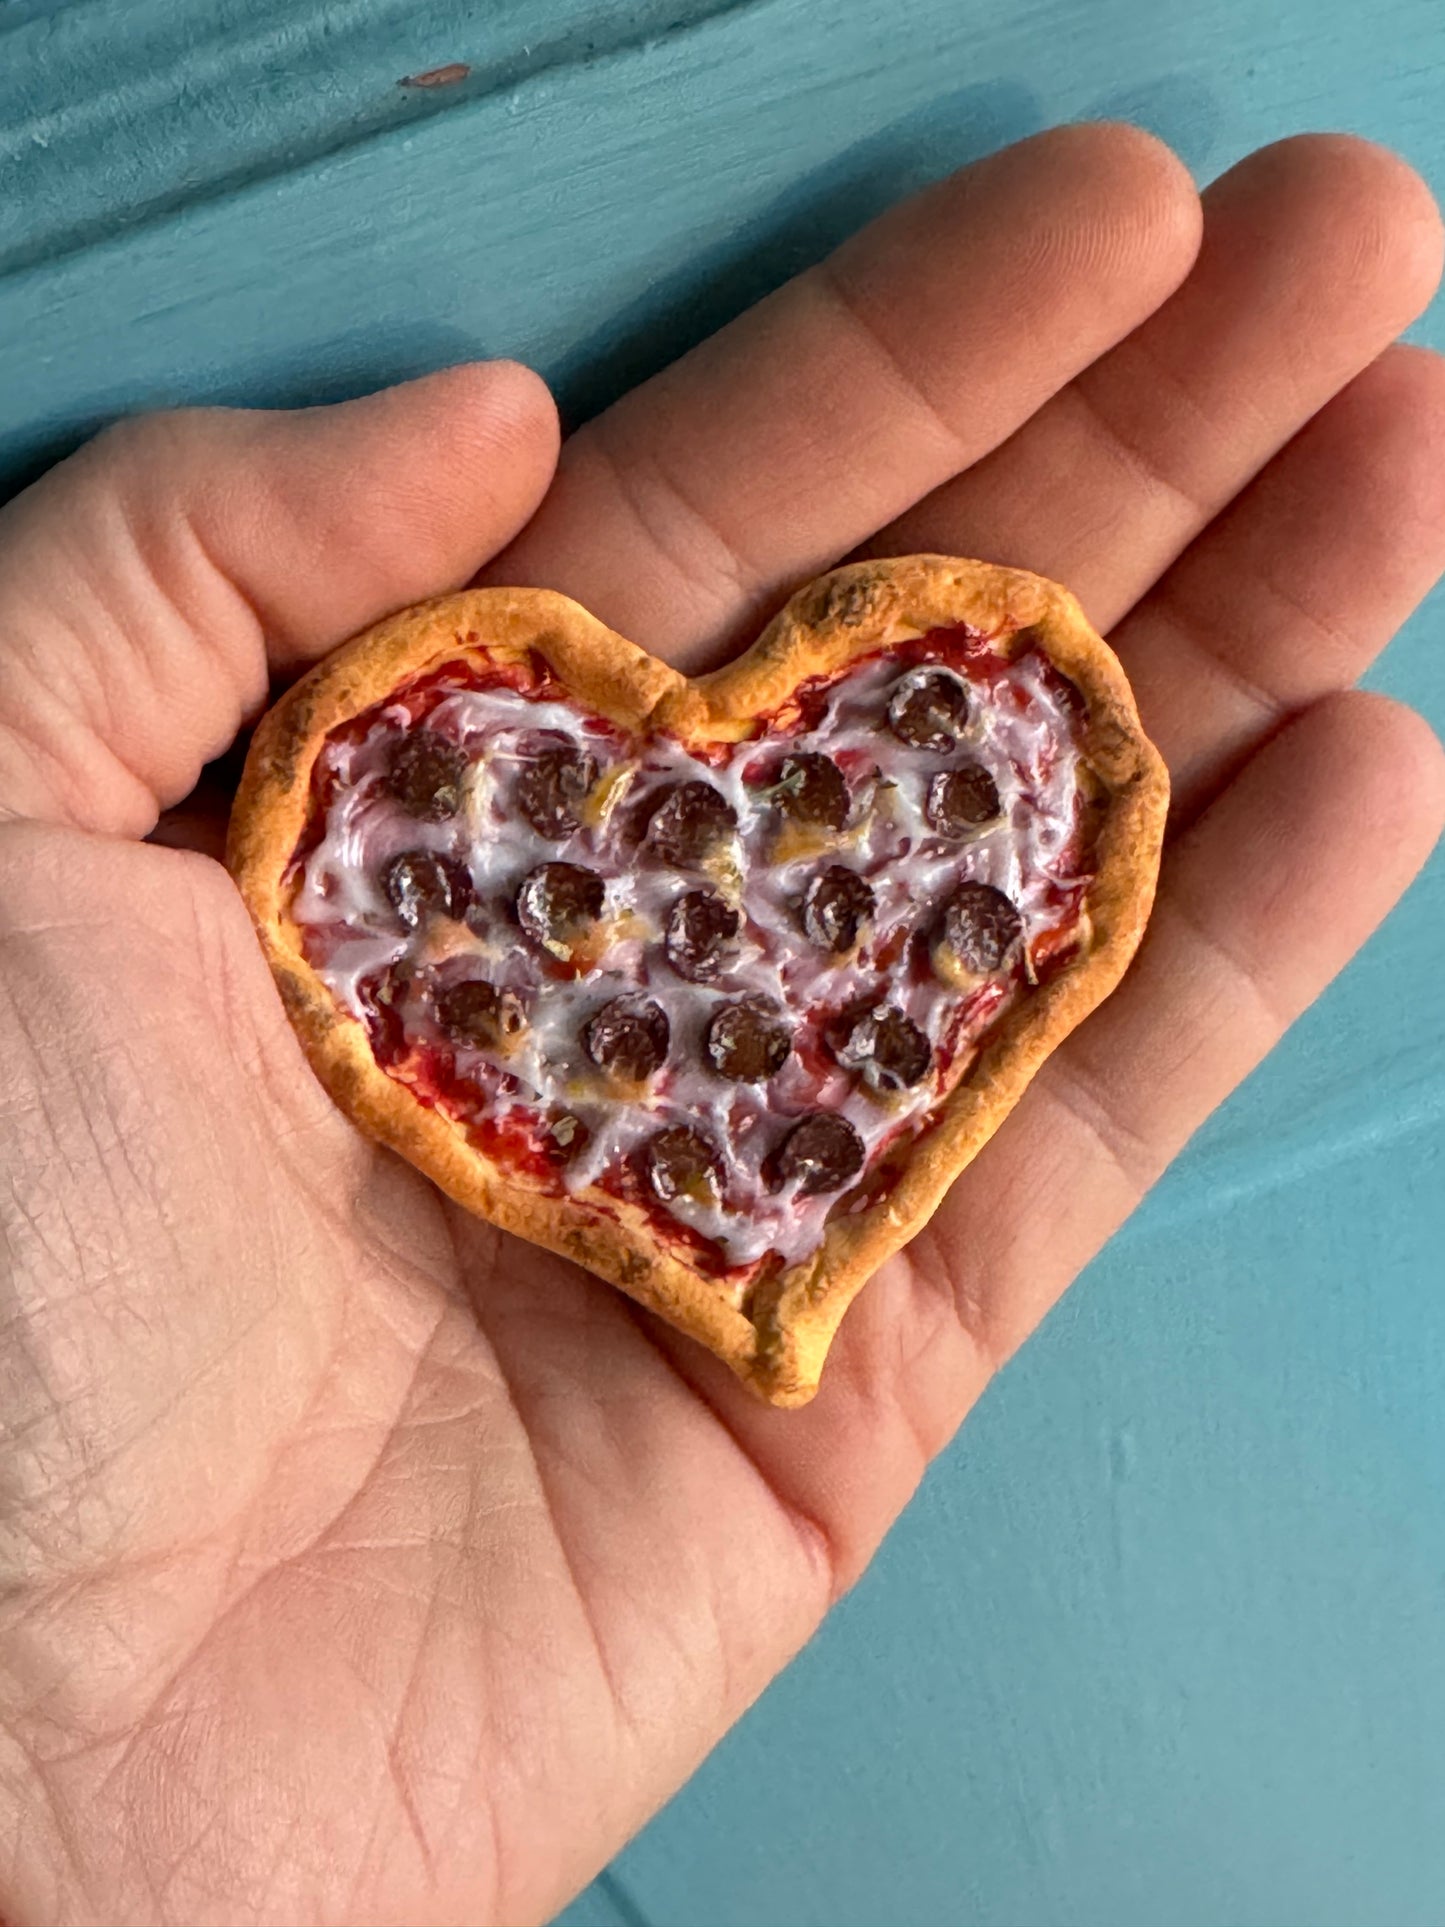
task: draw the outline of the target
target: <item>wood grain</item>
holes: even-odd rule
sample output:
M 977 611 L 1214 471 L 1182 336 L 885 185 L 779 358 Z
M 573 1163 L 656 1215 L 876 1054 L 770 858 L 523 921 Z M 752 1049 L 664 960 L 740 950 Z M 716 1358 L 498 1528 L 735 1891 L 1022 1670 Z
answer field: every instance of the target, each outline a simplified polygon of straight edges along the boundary
M 1187 1927 L 1284 1920 L 1336 1927 L 1435 1927 L 1445 1880 L 1441 1575 L 1445 1570 L 1445 1007 L 1420 967 L 1445 941 L 1445 867 L 1438 860 L 1380 938 L 1211 1127 L 986 1402 L 853 1599 L 692 1785 L 567 1916 L 573 1927 L 766 1926 Z M 1156 129 L 1205 177 L 1256 144 L 1305 127 L 1340 126 L 1393 143 L 1445 191 L 1445 22 L 1438 0 L 1211 0 L 1185 9 L 1130 0 L 632 0 L 0 0 L 0 483 L 12 484 L 117 412 L 201 400 L 272 404 L 332 398 L 472 353 L 513 352 L 539 365 L 577 418 L 743 307 L 902 191 L 1051 121 L 1124 114 Z M 1376 679 L 1445 724 L 1445 614 L 1438 599 L 1417 618 Z M 455 87 L 401 90 L 400 77 L 460 61 L 472 69 Z M 1445 345 L 1438 307 L 1419 333 Z

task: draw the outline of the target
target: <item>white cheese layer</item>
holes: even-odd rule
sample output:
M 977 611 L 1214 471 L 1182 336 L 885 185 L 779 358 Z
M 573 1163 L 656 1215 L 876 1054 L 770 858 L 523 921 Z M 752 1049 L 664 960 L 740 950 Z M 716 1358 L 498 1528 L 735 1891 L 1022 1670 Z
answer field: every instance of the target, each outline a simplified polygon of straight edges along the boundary
M 681 1123 L 703 1133 L 720 1152 L 726 1177 L 719 1197 L 652 1204 L 717 1247 L 720 1269 L 747 1267 L 772 1254 L 792 1264 L 815 1250 L 840 1197 L 770 1188 L 765 1164 L 794 1121 L 813 1111 L 837 1111 L 857 1129 L 871 1166 L 901 1134 L 915 1132 L 962 1075 L 999 1012 L 1029 990 L 1026 957 L 986 983 L 945 984 L 926 964 L 927 941 L 951 892 L 965 880 L 1000 889 L 1021 913 L 1027 951 L 1078 916 L 1087 882 L 1077 844 L 1081 761 L 1068 687 L 1035 651 L 976 676 L 958 659 L 971 703 L 965 738 L 948 754 L 909 748 L 887 726 L 889 695 L 910 666 L 883 655 L 858 664 L 829 687 L 813 727 L 738 744 L 714 763 L 661 736 L 637 741 L 566 701 L 534 699 L 509 688 L 456 688 L 426 714 L 426 727 L 458 745 L 469 761 L 463 810 L 438 824 L 409 816 L 386 786 L 391 754 L 414 719 L 404 695 L 322 750 L 315 793 L 327 800 L 319 836 L 298 865 L 291 911 L 310 960 L 340 1006 L 375 1029 L 379 987 L 416 1044 L 447 1054 L 473 1119 L 581 1120 L 580 1147 L 556 1172 L 560 1189 L 615 1188 L 654 1132 Z M 518 928 L 512 904 L 522 878 L 554 859 L 586 866 L 605 879 L 604 938 L 579 975 L 558 977 L 555 963 Z M 832 1059 L 822 1036 L 831 1018 L 866 1000 L 898 1006 L 931 1040 L 934 1067 L 914 1088 L 880 1097 Z M 640 988 L 665 1008 L 672 1030 L 668 1060 L 642 1093 L 621 1095 L 589 1061 L 580 1041 L 585 1022 L 613 996 Z M 511 805 L 517 774 L 545 746 L 585 745 L 612 806 L 560 841 L 540 837 Z M 664 867 L 636 839 L 651 802 L 688 779 L 710 783 L 732 803 L 739 827 L 699 871 Z M 792 1057 L 766 1085 L 732 1084 L 712 1070 L 702 1040 L 717 1006 L 751 993 L 782 1007 L 796 1040 Z M 742 939 L 715 986 L 686 982 L 667 963 L 661 933 L 678 896 L 708 885 L 720 888 L 743 914 Z M 404 928 L 378 881 L 390 858 L 418 849 L 445 854 L 465 866 L 478 899 L 464 923 L 433 918 L 418 932 Z M 510 1055 L 450 1044 L 431 1016 L 430 991 L 472 975 L 519 994 L 528 1025 Z M 876 911 L 855 954 L 840 959 L 813 948 L 800 929 L 797 906 L 811 877 L 834 862 L 863 874 L 876 895 Z M 787 825 L 767 784 L 783 754 L 804 749 L 832 756 L 849 780 L 850 824 L 838 833 Z M 965 839 L 939 836 L 923 815 L 929 778 L 970 761 L 984 765 L 1000 793 L 999 820 Z

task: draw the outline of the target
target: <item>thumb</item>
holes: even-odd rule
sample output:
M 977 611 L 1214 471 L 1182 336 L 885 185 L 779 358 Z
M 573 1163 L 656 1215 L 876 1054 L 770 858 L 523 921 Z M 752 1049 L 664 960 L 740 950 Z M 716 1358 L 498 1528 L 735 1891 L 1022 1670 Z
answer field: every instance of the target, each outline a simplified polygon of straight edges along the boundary
M 186 410 L 134 419 L 106 431 L 0 511 L 0 812 L 126 835 L 145 835 L 263 703 L 271 676 L 304 667 L 359 628 L 406 603 L 462 584 L 527 521 L 549 484 L 557 450 L 556 413 L 542 381 L 516 363 L 462 365 L 343 405 L 294 411 Z

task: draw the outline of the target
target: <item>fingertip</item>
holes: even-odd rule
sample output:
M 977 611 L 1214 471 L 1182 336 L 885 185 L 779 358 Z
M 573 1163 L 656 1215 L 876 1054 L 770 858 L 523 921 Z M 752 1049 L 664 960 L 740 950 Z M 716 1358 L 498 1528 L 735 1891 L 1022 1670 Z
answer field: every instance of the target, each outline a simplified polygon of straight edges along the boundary
M 1407 370 L 1417 371 L 1422 379 L 1437 383 L 1445 380 L 1445 354 L 1427 345 L 1402 341 L 1391 346 L 1379 359 L 1378 364 L 1395 364 Z
M 206 624 L 215 628 L 216 571 L 238 591 L 265 635 L 272 674 L 290 674 L 371 621 L 410 602 L 462 586 L 531 519 L 552 481 L 559 439 L 556 408 L 542 379 L 518 361 L 460 363 L 341 403 L 283 410 L 183 409 L 117 424 L 82 453 L 81 470 L 100 490 L 101 504 L 118 505 L 155 578 L 173 597 L 207 606 Z
M 1435 197 L 1421 175 L 1394 150 L 1358 136 L 1340 133 L 1307 133 L 1291 136 L 1257 150 L 1223 176 L 1211 194 L 1289 197 L 1297 237 L 1316 254 L 1327 247 L 1337 258 L 1344 281 L 1391 303 L 1401 328 L 1418 315 L 1433 296 L 1445 264 L 1445 229 Z
M 1387 212 L 1403 226 L 1414 230 L 1438 272 L 1445 238 L 1439 206 L 1427 182 L 1401 153 L 1383 144 L 1355 134 L 1335 131 L 1318 131 L 1291 135 L 1260 149 L 1251 159 L 1312 184 L 1324 183 L 1341 203 Z
M 1440 445 L 1445 431 L 1445 354 L 1420 344 L 1396 342 L 1383 352 L 1356 380 L 1346 395 L 1369 411 L 1383 428 L 1408 423 L 1413 441 L 1428 462 L 1431 475 L 1445 487 L 1445 448 Z
M 981 267 L 1001 300 L 1011 335 L 1029 340 L 1040 377 L 1058 384 L 1138 325 L 1183 283 L 1198 253 L 1203 228 L 1199 197 L 1187 170 L 1166 145 L 1144 130 L 1124 123 L 1088 122 L 1053 128 L 995 152 L 894 208 L 844 243 L 832 259 L 833 278 L 847 285 L 866 310 L 897 299 L 899 285 L 920 282 L 919 260 L 935 264 L 922 293 L 941 309 L 940 328 L 956 319 L 960 294 L 975 300 Z M 918 326 L 920 296 L 908 310 L 911 327 Z
M 1427 718 L 1408 705 L 1382 692 L 1352 689 L 1324 698 L 1303 718 L 1319 736 L 1318 763 L 1326 766 L 1336 757 L 1346 760 L 1365 792 L 1359 799 L 1361 818 L 1388 843 L 1387 867 L 1413 872 L 1426 860 L 1445 825 L 1445 748 Z
M 456 421 L 475 420 L 493 442 L 499 433 L 513 432 L 516 454 L 554 464 L 560 441 L 560 426 L 556 401 L 543 377 L 526 364 L 509 358 L 456 363 L 402 386 L 401 393 L 427 384 L 444 412 Z
M 529 514 L 551 479 L 560 443 L 558 412 L 548 384 L 526 364 L 510 359 L 459 362 L 374 392 L 353 403 L 342 403 L 336 412 L 344 424 L 348 417 L 373 429 L 378 415 L 385 421 L 386 432 L 445 449 L 460 475 L 504 482 L 507 496 L 526 498 Z
M 1103 120 L 1079 122 L 1047 130 L 1015 149 L 1035 164 L 1045 163 L 1072 197 L 1077 197 L 1092 211 L 1094 225 L 1110 234 L 1118 251 L 1136 254 L 1141 272 L 1165 286 L 1177 285 L 1191 264 L 1200 244 L 1203 217 L 1199 191 L 1187 167 L 1168 144 L 1149 131 L 1130 122 Z
M 299 543 L 304 528 L 307 553 L 327 556 L 329 579 L 288 571 L 284 601 L 274 595 L 266 602 L 273 667 L 288 671 L 378 615 L 412 601 L 463 585 L 531 519 L 552 481 L 559 441 L 556 410 L 547 387 L 532 370 L 513 360 L 459 363 L 335 407 L 265 415 L 255 425 L 264 459 L 251 470 L 256 520 L 269 528 L 271 545 Z M 258 576 L 257 541 L 251 541 L 242 572 Z
M 1242 933 L 1226 945 L 1251 974 L 1275 981 L 1274 1007 L 1291 1016 L 1306 1005 L 1386 916 L 1430 855 L 1445 819 L 1445 755 L 1427 722 L 1404 704 L 1382 694 L 1345 689 L 1312 703 L 1262 746 L 1175 844 L 1163 887 L 1197 925 L 1224 922 Z
M 1076 164 L 1083 162 L 1111 184 L 1116 192 L 1126 193 L 1142 203 L 1152 203 L 1193 219 L 1196 226 L 1199 218 L 1199 193 L 1191 172 L 1173 148 L 1161 137 L 1135 123 L 1110 119 L 1076 121 L 1035 138 L 1055 142 L 1060 152 Z

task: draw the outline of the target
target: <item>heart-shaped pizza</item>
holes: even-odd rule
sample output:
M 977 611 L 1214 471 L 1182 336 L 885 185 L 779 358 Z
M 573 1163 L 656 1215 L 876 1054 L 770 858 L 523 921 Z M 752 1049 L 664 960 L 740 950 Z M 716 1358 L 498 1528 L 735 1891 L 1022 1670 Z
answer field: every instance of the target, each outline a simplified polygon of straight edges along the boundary
M 1065 1034 L 1115 986 L 1138 943 L 1153 896 L 1168 786 L 1118 663 L 1066 591 L 1029 573 L 969 561 L 918 556 L 846 566 L 800 589 L 747 653 L 714 674 L 689 681 L 557 593 L 497 588 L 448 595 L 385 620 L 319 665 L 276 705 L 257 729 L 232 821 L 229 859 L 308 1057 L 341 1108 L 472 1212 L 588 1267 L 714 1350 L 771 1402 L 797 1405 L 812 1395 L 840 1316 L 865 1279 L 920 1228 Z

